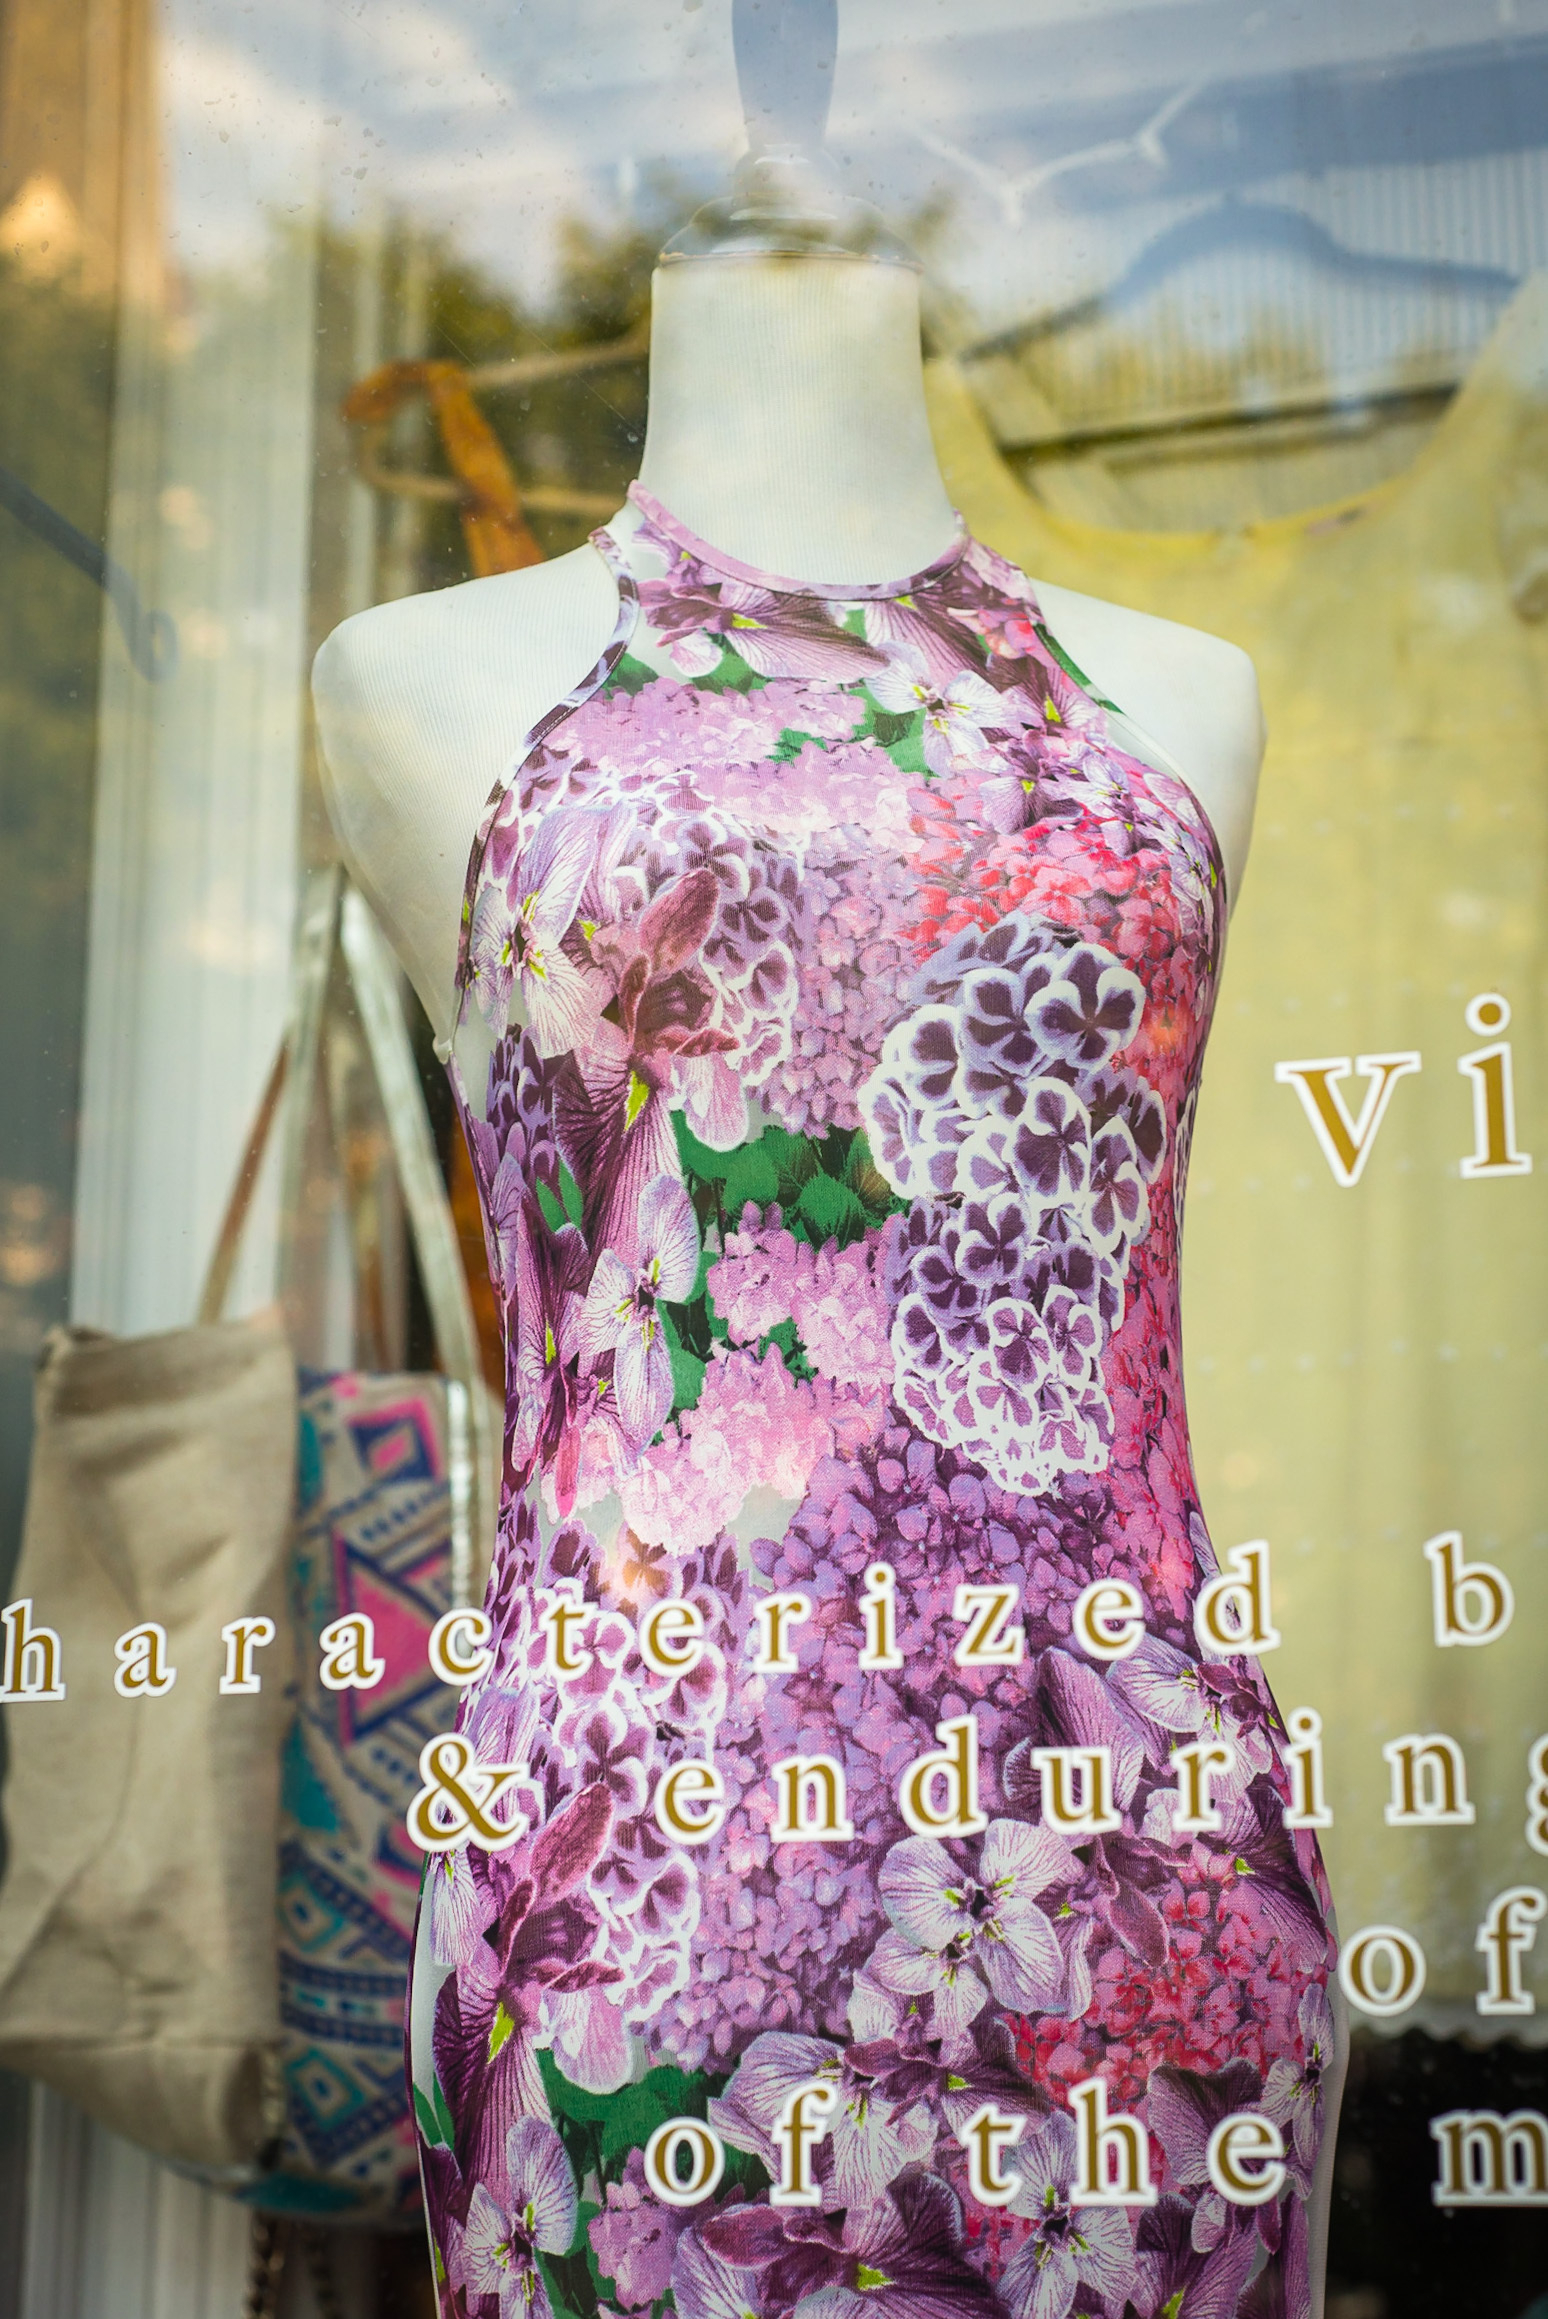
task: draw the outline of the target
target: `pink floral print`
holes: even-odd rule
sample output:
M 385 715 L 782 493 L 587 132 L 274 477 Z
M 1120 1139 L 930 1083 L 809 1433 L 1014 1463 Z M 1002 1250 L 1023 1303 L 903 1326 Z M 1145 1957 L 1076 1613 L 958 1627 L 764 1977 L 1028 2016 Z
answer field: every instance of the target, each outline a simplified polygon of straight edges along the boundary
M 632 522 L 595 538 L 619 585 L 618 629 L 589 681 L 544 719 L 491 800 L 469 864 L 451 1073 L 479 1185 L 508 1358 L 504 1501 L 489 1594 L 491 1666 L 465 1693 L 458 1726 L 480 1762 L 520 1765 L 521 1839 L 437 1858 L 426 1872 L 414 1984 L 411 2070 L 442 2319 L 677 2310 L 682 2319 L 1178 2319 L 1308 2319 L 1308 2202 L 1333 2039 L 1327 1889 L 1312 1836 L 1285 1824 L 1284 1728 L 1254 1659 L 1201 1654 L 1192 1605 L 1218 1569 L 1197 1500 L 1182 1400 L 1177 1268 L 1186 1151 L 1219 962 L 1223 894 L 1214 836 L 1187 790 L 1118 747 L 1105 708 L 1057 650 L 1027 578 L 969 539 L 897 588 L 799 588 L 729 563 L 636 489 Z M 1123 2207 L 1083 2194 L 1073 2092 L 1093 2080 L 1145 2129 L 1154 2198 Z M 965 1723 L 975 1734 L 978 1819 L 943 1836 L 904 1815 L 904 1775 Z M 1285 2148 L 1283 2188 L 1257 2205 L 1223 2197 L 1208 2158 L 1216 2127 L 1244 2110 L 1274 2122 Z M 644 2155 L 656 2128 L 687 2117 L 714 2129 L 724 2171 L 691 2209 L 658 2196 Z M 849 1835 L 811 1842 L 778 1826 L 772 1768 L 799 1757 L 841 1779 Z M 1074 1627 L 1083 1591 L 1110 1578 L 1135 1590 L 1144 1631 L 1126 1657 L 1094 1659 Z M 1098 1751 L 1110 1786 L 1099 1828 L 1054 1825 L 1048 1751 Z M 828 2104 L 807 2205 L 780 2202 L 782 2118 L 803 2086 Z M 1014 1589 L 1014 1650 L 964 1660 L 960 1590 Z M 667 1774 L 714 1763 L 714 1824 L 681 1841 L 654 1808 Z M 1214 1826 L 1179 1825 L 1174 1748 L 1215 1749 Z M 1012 2134 L 1002 2195 L 979 2197 L 966 2152 L 986 2103 Z M 757 1657 L 772 1597 L 800 1607 L 782 1668 Z M 698 1638 L 681 1667 L 644 1642 L 662 1608 Z M 878 1655 L 870 1621 L 881 1566 L 894 1648 Z M 555 1662 L 556 1617 L 584 1638 L 579 1659 Z

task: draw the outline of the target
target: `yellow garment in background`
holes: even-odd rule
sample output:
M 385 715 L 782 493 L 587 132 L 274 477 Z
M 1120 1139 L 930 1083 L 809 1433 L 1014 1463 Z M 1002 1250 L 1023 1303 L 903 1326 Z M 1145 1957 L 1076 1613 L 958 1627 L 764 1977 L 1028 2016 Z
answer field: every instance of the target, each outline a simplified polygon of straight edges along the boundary
M 1408 471 L 1349 502 L 1230 533 L 1123 532 L 1050 514 L 1009 473 L 957 373 L 931 365 L 931 412 L 947 481 L 973 532 L 1037 576 L 1231 638 L 1257 662 L 1270 735 L 1252 857 L 1231 935 L 1195 1143 L 1184 1278 L 1190 1408 L 1203 1500 L 1218 1548 L 1267 1536 L 1282 1646 L 1264 1662 L 1283 1709 L 1321 1712 L 1334 1825 L 1323 1836 L 1343 1936 L 1385 1922 L 1414 1933 L 1429 1958 L 1426 2000 L 1392 2026 L 1475 2027 L 1482 1970 L 1473 1939 L 1486 1905 L 1509 1884 L 1548 1886 L 1548 1860 L 1525 1841 L 1529 1749 L 1548 1728 L 1548 991 L 1548 631 L 1519 615 L 1521 543 L 1512 536 L 1548 411 L 1548 278 L 1522 290 L 1428 445 Z M 1341 1187 L 1276 1062 L 1419 1049 L 1423 1070 L 1399 1081 L 1360 1182 Z M 1488 1043 L 1463 1022 L 1469 1000 L 1490 991 L 1510 1001 L 1519 1148 L 1536 1155 L 1533 1175 L 1465 1181 L 1458 1164 L 1474 1147 L 1472 1087 L 1456 1060 Z M 1491 1645 L 1437 1648 L 1424 1542 L 1451 1529 L 1514 1584 L 1515 1622 Z M 1388 1741 L 1447 1732 L 1463 1747 L 1475 1826 L 1387 1827 Z M 1539 2015 L 1497 2024 L 1517 2034 L 1548 2026 L 1548 1938 L 1524 1967 Z M 1364 1080 L 1342 1085 L 1356 1115 Z

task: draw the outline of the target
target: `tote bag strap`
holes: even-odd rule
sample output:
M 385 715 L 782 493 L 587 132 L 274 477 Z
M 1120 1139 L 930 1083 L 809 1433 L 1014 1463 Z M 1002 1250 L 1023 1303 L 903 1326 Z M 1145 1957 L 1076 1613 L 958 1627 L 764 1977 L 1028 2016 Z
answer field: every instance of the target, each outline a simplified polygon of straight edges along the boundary
M 353 887 L 345 887 L 340 914 L 340 940 L 382 1100 L 424 1291 L 448 1388 L 448 1456 L 452 1503 L 452 1596 L 458 1605 L 470 1601 L 474 1584 L 473 1535 L 494 1540 L 498 1460 L 490 1397 L 483 1379 L 475 1321 L 455 1227 L 399 993 L 397 971 L 369 906 Z
M 484 1574 L 474 1566 L 474 1539 L 493 1540 L 498 1516 L 498 1440 L 460 1249 L 399 993 L 397 972 L 369 907 L 334 865 L 315 873 L 309 883 L 297 938 L 290 1019 L 258 1106 L 217 1237 L 199 1306 L 201 1323 L 220 1319 L 238 1256 L 265 1152 L 283 1113 L 279 1277 L 289 1277 L 330 973 L 337 943 L 351 982 L 382 1106 L 441 1366 L 447 1379 L 452 1601 L 460 1606 L 474 1600 Z
M 197 1319 L 204 1326 L 222 1318 L 250 1215 L 263 1160 L 281 1114 L 281 1098 L 288 1084 L 293 1098 L 284 1107 L 279 1274 L 284 1277 L 300 1184 L 309 1105 L 307 1098 L 314 1083 L 325 996 L 334 943 L 342 872 L 332 865 L 309 880 L 297 936 L 288 1018 L 249 1132 L 217 1234 L 198 1304 Z

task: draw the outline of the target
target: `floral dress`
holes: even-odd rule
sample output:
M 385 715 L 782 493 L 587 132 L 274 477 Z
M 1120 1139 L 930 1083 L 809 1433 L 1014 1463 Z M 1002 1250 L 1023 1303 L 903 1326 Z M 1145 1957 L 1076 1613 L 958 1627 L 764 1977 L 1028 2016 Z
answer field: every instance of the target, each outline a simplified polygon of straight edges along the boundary
M 1285 1730 L 1254 1656 L 1203 1648 L 1194 1609 L 1218 1566 L 1198 1507 L 1182 1393 L 1177 1267 L 1183 1176 L 1224 926 L 1219 848 L 1187 788 L 1123 746 L 1124 723 L 1059 652 L 1025 576 L 968 538 L 898 586 L 823 588 L 766 577 L 715 553 L 636 486 L 631 519 L 595 538 L 619 585 L 617 630 L 592 676 L 539 724 L 490 802 L 470 862 L 450 1070 L 478 1181 L 506 1345 L 506 1463 L 484 1667 L 462 1696 L 462 1794 L 490 1798 L 483 1832 L 431 1855 L 417 1932 L 408 2046 L 436 2277 L 445 2319 L 677 2311 L 685 2319 L 937 2319 L 969 2311 L 1021 2319 L 1307 2319 L 1308 2214 L 1331 2042 L 1329 1898 L 1313 1835 L 1290 1824 Z M 1213 2150 L 1241 2115 L 1282 2159 L 1224 2195 Z M 1090 2101 L 1138 2123 L 1126 2152 L 1082 2147 Z M 792 2092 L 813 2088 L 805 2176 L 788 2150 Z M 1173 1752 L 1204 1744 L 1208 1795 L 1189 1790 Z M 975 2175 L 975 2119 L 999 2136 Z

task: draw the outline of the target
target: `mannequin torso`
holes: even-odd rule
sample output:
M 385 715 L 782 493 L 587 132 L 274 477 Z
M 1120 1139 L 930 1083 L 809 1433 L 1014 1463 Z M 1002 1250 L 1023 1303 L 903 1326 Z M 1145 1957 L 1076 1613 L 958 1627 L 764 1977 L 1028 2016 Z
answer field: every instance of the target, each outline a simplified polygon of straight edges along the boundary
M 641 482 L 686 525 L 739 561 L 798 580 L 873 582 L 922 569 L 950 543 L 954 522 L 929 437 L 920 376 L 916 278 L 905 269 L 844 259 L 731 259 L 673 263 L 656 275 L 649 422 Z M 612 631 L 618 602 L 613 579 L 588 545 L 552 563 L 377 607 L 340 625 L 318 653 L 313 679 L 329 810 L 350 871 L 372 905 L 441 1036 L 452 1021 L 458 928 L 469 845 L 488 796 L 526 731 L 591 670 Z M 1245 864 L 1264 736 L 1252 663 L 1235 646 L 1188 628 L 1037 582 L 1050 629 L 1069 655 L 1193 789 L 1217 828 L 1233 898 Z

